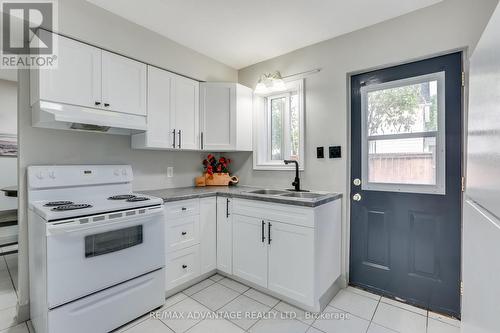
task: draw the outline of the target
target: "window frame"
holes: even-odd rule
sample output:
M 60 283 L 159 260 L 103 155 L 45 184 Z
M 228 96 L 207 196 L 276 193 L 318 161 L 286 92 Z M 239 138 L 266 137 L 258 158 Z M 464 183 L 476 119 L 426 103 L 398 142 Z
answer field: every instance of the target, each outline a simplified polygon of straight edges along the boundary
M 361 147 L 361 172 L 362 190 L 428 194 L 446 195 L 446 136 L 445 120 L 446 114 L 445 93 L 445 72 L 441 71 L 424 75 L 396 80 L 383 83 L 376 83 L 364 86 L 360 88 L 361 100 L 361 138 L 362 142 Z M 381 135 L 375 135 L 369 136 L 367 127 L 368 117 L 368 93 L 370 92 L 429 82 L 430 81 L 437 81 L 437 130 L 433 131 L 410 133 L 404 133 Z M 423 137 L 436 137 L 436 181 L 434 185 L 422 184 L 390 183 L 368 182 L 368 162 L 369 144 L 370 140 L 384 140 L 397 139 L 420 138 Z
M 253 170 L 295 170 L 295 165 L 285 165 L 283 160 L 271 160 L 271 115 L 270 108 L 272 99 L 283 97 L 287 97 L 283 121 L 283 127 L 288 129 L 283 131 L 283 147 L 285 154 L 284 158 L 287 158 L 286 154 L 290 149 L 290 98 L 292 94 L 296 92 L 298 97 L 299 119 L 299 170 L 304 171 L 304 147 L 305 127 L 304 123 L 305 119 L 304 112 L 304 78 L 299 80 L 285 81 L 286 87 L 285 91 L 271 93 L 264 95 L 254 95 L 254 125 L 254 143 L 253 166 Z

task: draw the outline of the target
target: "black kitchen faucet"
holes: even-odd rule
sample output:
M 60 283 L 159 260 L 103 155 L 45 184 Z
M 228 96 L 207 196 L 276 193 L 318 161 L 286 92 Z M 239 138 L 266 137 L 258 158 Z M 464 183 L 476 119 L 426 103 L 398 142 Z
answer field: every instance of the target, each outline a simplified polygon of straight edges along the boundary
M 300 192 L 301 191 L 300 186 L 299 169 L 299 165 L 297 161 L 295 160 L 284 160 L 284 163 L 288 165 L 288 164 L 293 163 L 295 164 L 295 169 L 296 173 L 295 178 L 292 184 L 293 187 L 294 185 L 294 190 L 298 192 Z

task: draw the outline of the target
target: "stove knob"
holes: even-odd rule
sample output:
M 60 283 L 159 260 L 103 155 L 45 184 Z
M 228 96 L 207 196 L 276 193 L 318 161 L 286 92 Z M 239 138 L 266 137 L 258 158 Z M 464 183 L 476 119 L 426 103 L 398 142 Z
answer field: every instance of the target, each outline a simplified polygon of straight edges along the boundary
M 55 176 L 55 172 L 54 171 L 50 171 L 49 174 L 48 174 L 51 179 L 55 179 L 56 177 Z
M 41 171 L 37 173 L 36 176 L 38 179 L 44 179 L 44 175 L 42 171 Z
M 126 169 L 122 169 L 122 175 L 125 176 L 127 175 L 127 170 Z
M 120 171 L 117 169 L 115 169 L 113 173 L 114 173 L 115 176 L 119 176 L 120 175 Z

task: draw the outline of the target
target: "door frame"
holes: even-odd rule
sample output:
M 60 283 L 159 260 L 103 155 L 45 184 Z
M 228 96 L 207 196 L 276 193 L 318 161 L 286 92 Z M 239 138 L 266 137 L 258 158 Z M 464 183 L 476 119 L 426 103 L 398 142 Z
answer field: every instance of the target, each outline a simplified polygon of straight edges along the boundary
M 351 207 L 350 202 L 352 194 L 351 191 L 351 165 L 352 167 L 351 145 L 351 77 L 357 75 L 368 72 L 411 63 L 458 52 L 462 52 L 462 71 L 464 74 L 464 83 L 462 87 L 462 105 L 461 109 L 462 119 L 462 151 L 461 153 L 462 167 L 461 173 L 464 178 L 466 174 L 467 138 L 468 101 L 469 63 L 469 48 L 465 46 L 459 48 L 451 49 L 444 51 L 430 54 L 397 62 L 388 63 L 372 67 L 346 73 L 346 86 L 347 92 L 346 96 L 347 100 L 347 113 L 346 122 L 347 129 L 346 133 L 347 137 L 346 140 L 348 149 L 346 149 L 346 167 L 347 167 L 345 207 L 346 211 L 346 219 L 342 234 L 344 241 L 342 245 L 343 254 L 342 259 L 342 265 L 345 276 L 345 286 L 349 285 L 350 278 L 349 274 L 350 254 L 350 237 L 351 215 Z M 463 253 L 463 215 L 464 191 L 462 191 L 461 200 L 461 211 L 462 211 L 460 224 L 461 234 L 461 254 Z M 460 275 L 462 276 L 463 259 L 462 254 L 460 268 Z

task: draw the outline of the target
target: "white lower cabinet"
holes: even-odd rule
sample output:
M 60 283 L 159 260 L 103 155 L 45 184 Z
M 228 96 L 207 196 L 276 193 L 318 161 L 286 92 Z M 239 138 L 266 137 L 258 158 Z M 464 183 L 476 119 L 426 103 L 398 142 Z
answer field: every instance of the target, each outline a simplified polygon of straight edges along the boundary
M 217 216 L 216 197 L 212 197 L 208 198 L 204 198 L 200 199 L 200 250 L 201 274 L 207 273 L 216 269 L 217 260 L 216 241 L 216 231 L 217 227 L 216 222 Z
M 268 236 L 270 239 L 268 257 L 268 288 L 273 291 L 287 296 L 305 304 L 312 304 L 314 295 L 314 259 L 314 228 L 298 226 L 274 221 L 267 221 L 270 232 Z
M 166 289 L 169 290 L 174 288 L 199 276 L 200 275 L 199 244 L 191 247 L 169 253 L 167 253 L 166 268 Z
M 217 226 L 216 201 L 216 197 L 208 197 L 210 198 L 192 199 L 171 202 L 166 204 L 166 243 L 165 247 L 166 255 L 166 290 L 167 292 L 181 285 L 197 278 L 201 275 L 215 270 L 217 257 L 216 246 L 216 230 Z
M 197 281 L 200 276 L 216 269 L 224 274 L 268 291 L 273 295 L 304 309 L 311 311 L 321 311 L 332 296 L 333 285 L 341 275 L 341 200 L 335 200 L 313 208 L 243 199 L 218 196 L 208 198 L 184 200 L 166 204 L 166 228 L 167 232 L 166 257 L 166 291 L 175 292 L 174 288 Z
M 233 274 L 241 278 L 267 288 L 268 276 L 267 277 L 268 264 L 267 260 L 268 254 L 268 245 L 265 238 L 265 232 L 266 224 L 264 220 L 253 217 L 238 215 L 233 215 Z
M 227 274 L 233 274 L 233 268 L 232 264 L 233 260 L 233 228 L 232 205 L 232 199 L 223 197 L 217 197 L 217 269 Z

